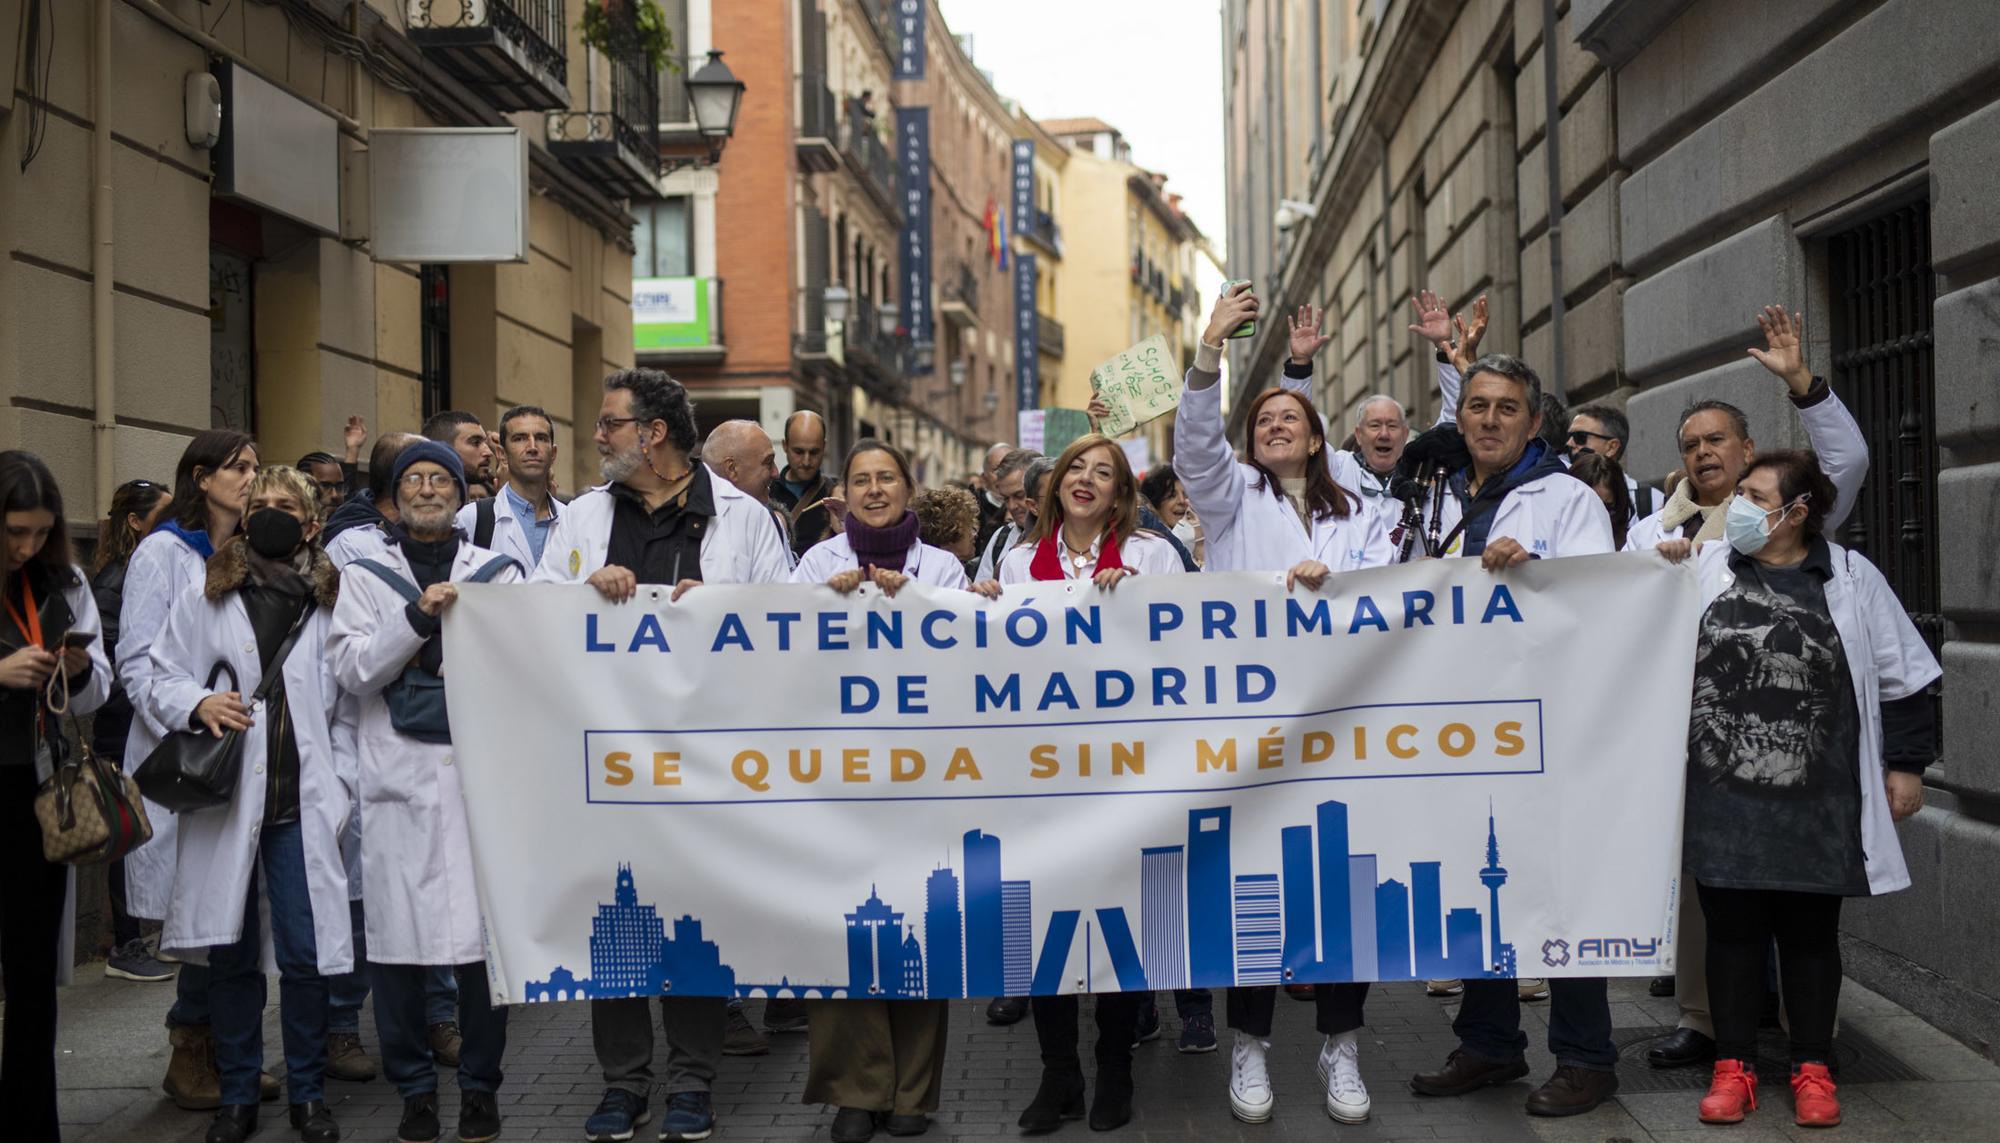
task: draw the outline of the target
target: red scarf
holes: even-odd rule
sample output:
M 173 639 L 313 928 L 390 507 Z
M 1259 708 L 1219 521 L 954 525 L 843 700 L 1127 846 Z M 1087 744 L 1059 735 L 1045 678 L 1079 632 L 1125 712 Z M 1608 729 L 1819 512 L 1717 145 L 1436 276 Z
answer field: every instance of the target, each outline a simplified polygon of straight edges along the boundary
M 1054 581 L 1066 579 L 1062 554 L 1058 553 L 1060 527 L 1054 529 L 1040 541 L 1030 565 L 1032 579 L 1039 581 Z M 1101 544 L 1098 560 L 1092 574 L 1110 569 L 1122 569 L 1126 566 L 1120 557 L 1119 539 L 1115 533 L 1107 532 Z

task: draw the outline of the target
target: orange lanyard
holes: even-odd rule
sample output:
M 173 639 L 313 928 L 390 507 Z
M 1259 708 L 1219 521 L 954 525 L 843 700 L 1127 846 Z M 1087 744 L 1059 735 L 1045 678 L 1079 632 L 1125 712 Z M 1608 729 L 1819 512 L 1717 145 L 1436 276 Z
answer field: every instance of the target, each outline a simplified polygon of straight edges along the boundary
M 15 606 L 11 596 L 5 599 L 8 614 L 18 629 L 26 636 L 29 646 L 42 647 L 43 639 L 38 607 L 30 583 L 24 573 L 21 579 L 23 600 L 27 610 L 26 618 Z

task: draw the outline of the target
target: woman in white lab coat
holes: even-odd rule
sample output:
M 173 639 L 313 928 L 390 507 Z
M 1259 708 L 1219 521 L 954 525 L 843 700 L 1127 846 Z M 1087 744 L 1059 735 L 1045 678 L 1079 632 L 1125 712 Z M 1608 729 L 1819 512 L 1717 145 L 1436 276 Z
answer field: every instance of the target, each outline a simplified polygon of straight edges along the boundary
M 809 1067 L 803 1102 L 837 1107 L 832 1129 L 833 1143 L 865 1143 L 880 1123 L 891 1135 L 914 1135 L 924 1131 L 941 1093 L 948 1013 L 947 1001 L 920 998 L 808 1000 Z M 792 583 L 824 584 L 845 595 L 869 581 L 890 597 L 911 581 L 942 588 L 967 588 L 963 563 L 950 552 L 920 542 L 918 519 L 910 507 L 916 488 L 907 457 L 895 446 L 865 438 L 850 451 L 842 474 L 848 507 L 844 531 L 808 549 L 793 572 Z
M 127 571 L 117 650 L 117 675 L 135 711 L 123 760 L 127 771 L 135 771 L 172 727 L 161 724 L 149 713 L 149 692 L 155 675 L 149 651 L 175 604 L 203 582 L 205 565 L 218 543 L 235 534 L 246 511 L 249 488 L 260 458 L 249 436 L 224 428 L 196 433 L 176 465 L 173 497 L 162 523 L 134 549 Z M 166 1018 L 172 1051 L 162 1089 L 184 1110 L 206 1110 L 218 1107 L 221 1099 L 210 1034 L 207 966 L 185 963 L 177 975 L 177 997 Z M 125 858 L 127 911 L 136 917 L 164 922 L 174 884 L 177 848 L 175 815 L 150 802 L 146 807 L 155 836 Z M 275 1098 L 276 1079 L 264 1078 L 263 1092 Z
M 328 976 L 352 968 L 346 877 L 338 841 L 349 817 L 353 727 L 335 718 L 339 694 L 324 648 L 340 575 L 314 541 L 321 525 L 315 488 L 298 470 L 277 465 L 260 471 L 250 486 L 245 532 L 224 541 L 207 565 L 205 583 L 178 602 L 151 648 L 147 714 L 161 726 L 240 733 L 242 761 L 234 794 L 226 804 L 181 814 L 177 836 L 177 871 L 160 945 L 190 962 L 206 960 L 221 1103 L 207 1143 L 237 1143 L 256 1131 L 267 963 L 280 974 L 281 1017 L 292 1123 L 309 1143 L 333 1143 L 339 1131 L 323 1099 L 327 1054 Z M 255 707 L 246 703 L 289 638 L 279 684 Z M 229 664 L 229 673 L 212 677 L 215 664 Z
M 1248 410 L 1250 445 L 1247 458 L 1239 462 L 1226 443 L 1220 403 L 1219 369 L 1223 338 L 1257 313 L 1258 302 L 1245 285 L 1233 288 L 1218 299 L 1190 370 L 1175 425 L 1175 466 L 1205 532 L 1208 556 L 1203 571 L 1286 571 L 1288 589 L 1299 584 L 1316 593 L 1332 574 L 1393 562 L 1382 514 L 1364 509 L 1358 496 L 1335 481 L 1323 453 L 1329 447 L 1319 415 L 1301 393 L 1275 388 L 1256 395 Z M 1326 1036 L 1318 1057 L 1327 1113 L 1339 1122 L 1360 1123 L 1370 1116 L 1370 1099 L 1359 1074 L 1357 1029 L 1362 1025 L 1367 983 L 1340 983 L 1315 986 L 1316 1028 Z M 1268 1122 L 1276 1104 L 1266 1064 L 1276 987 L 1230 988 L 1226 1006 L 1229 1026 L 1235 1031 L 1229 1097 L 1232 1114 L 1246 1123 Z

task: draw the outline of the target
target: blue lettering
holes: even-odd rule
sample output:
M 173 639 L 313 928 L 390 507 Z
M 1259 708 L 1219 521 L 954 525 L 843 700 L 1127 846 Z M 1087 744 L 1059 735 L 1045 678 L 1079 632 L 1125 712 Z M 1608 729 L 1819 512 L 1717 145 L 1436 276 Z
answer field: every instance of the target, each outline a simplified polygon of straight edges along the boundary
M 1158 642 L 1165 632 L 1177 629 L 1182 625 L 1183 617 L 1181 609 L 1177 605 L 1169 603 L 1154 603 L 1149 605 L 1148 614 L 1149 636 L 1150 641 Z
M 712 649 L 712 653 L 722 651 L 726 645 L 735 645 L 746 651 L 755 651 L 741 617 L 735 613 L 727 613 L 723 618 L 718 630 Z
M 1271 670 L 1261 665 L 1247 664 L 1237 666 L 1238 701 L 1244 703 L 1261 702 L 1271 697 L 1275 690 L 1275 677 Z M 1253 680 L 1261 681 L 1262 687 L 1253 693 L 1251 686 Z
M 850 648 L 846 640 L 846 623 L 847 617 L 844 613 L 823 612 L 819 614 L 819 649 L 824 650 L 845 650 Z
M 766 620 L 776 624 L 778 629 L 778 651 L 790 651 L 791 624 L 798 621 L 802 618 L 801 613 L 793 612 L 783 612 L 779 613 L 767 613 Z
M 1517 623 L 1522 623 L 1523 619 L 1507 587 L 1503 584 L 1496 584 L 1481 623 L 1490 623 L 1498 616 L 1507 616 Z
M 1298 598 L 1287 598 L 1287 636 L 1295 638 L 1301 634 L 1315 632 L 1324 635 L 1332 634 L 1328 599 L 1315 597 L 1309 611 Z
M 1373 627 L 1387 633 L 1389 627 L 1370 596 L 1364 595 L 1357 598 L 1356 604 L 1349 630 L 1349 635 L 1357 633 L 1364 627 Z
M 641 618 L 628 647 L 628 652 L 636 652 L 643 646 L 652 646 L 663 652 L 670 650 L 657 614 L 645 613 Z
M 935 649 L 947 649 L 957 646 L 958 640 L 956 636 L 939 636 L 936 632 L 937 625 L 941 622 L 947 622 L 954 618 L 954 613 L 944 610 L 937 610 L 927 614 L 920 623 L 920 634 L 926 644 Z
M 1034 647 L 1046 638 L 1048 631 L 1048 622 L 1040 612 L 1022 608 L 1011 613 L 1007 618 L 1005 628 L 1007 636 L 1017 647 Z M 1032 621 L 1032 635 L 1024 635 L 1021 629 L 1024 621 Z
M 1096 672 L 1096 706 L 1101 709 L 1113 709 L 1125 705 L 1131 698 L 1134 692 L 1134 683 L 1129 675 L 1121 671 L 1107 670 Z M 1114 694 L 1111 684 L 1116 684 L 1120 689 Z
M 586 617 L 585 642 L 585 649 L 587 653 L 596 653 L 613 652 L 617 649 L 613 643 L 602 641 L 598 638 L 598 622 L 599 616 L 595 613 L 588 613 Z
M 1170 700 L 1174 705 L 1183 706 L 1189 705 L 1183 695 L 1186 683 L 1185 674 L 1177 668 L 1161 667 L 1153 670 L 1153 701 L 1155 706 L 1165 706 Z
M 898 675 L 898 711 L 903 714 L 917 714 L 928 713 L 925 691 L 926 677 L 919 675 Z
M 1430 613 L 1435 603 L 1435 596 L 1427 591 L 1416 590 L 1403 592 L 1404 616 L 1404 628 L 1408 629 L 1420 623 L 1426 626 L 1435 625 Z
M 846 714 L 859 714 L 871 712 L 879 702 L 879 689 L 874 681 L 864 676 L 843 676 L 840 681 L 841 687 L 841 713 Z
M 899 610 L 886 612 L 870 612 L 866 620 L 868 648 L 879 649 L 885 646 L 890 649 L 903 650 L 903 612 Z
M 1210 640 L 1219 637 L 1225 639 L 1234 639 L 1235 635 L 1232 628 L 1236 618 L 1234 606 L 1225 601 L 1209 600 L 1203 601 L 1202 610 L 1203 640 Z
M 1464 604 L 1464 590 L 1462 586 L 1455 586 L 1451 589 L 1452 609 L 1452 625 L 1463 625 L 1465 621 Z
M 1076 711 L 1079 706 L 1065 675 L 1059 673 L 1051 674 L 1043 695 L 1039 701 L 1037 709 L 1043 711 L 1058 703 Z
M 1010 673 L 996 690 L 989 676 L 976 674 L 974 682 L 976 712 L 984 712 L 991 709 L 1019 712 L 1020 708 L 1020 675 Z
M 1072 647 L 1078 643 L 1080 635 L 1087 636 L 1087 642 L 1094 644 L 1102 644 L 1100 607 L 1093 606 L 1084 611 L 1070 609 L 1065 612 L 1065 642 Z

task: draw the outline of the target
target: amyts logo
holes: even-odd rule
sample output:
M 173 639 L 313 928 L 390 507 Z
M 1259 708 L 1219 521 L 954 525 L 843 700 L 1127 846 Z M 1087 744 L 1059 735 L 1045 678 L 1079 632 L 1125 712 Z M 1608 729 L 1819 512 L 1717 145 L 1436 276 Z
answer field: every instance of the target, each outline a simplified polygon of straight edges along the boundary
M 1578 941 L 1574 947 L 1575 959 L 1582 966 L 1609 962 L 1652 961 L 1658 958 L 1660 940 L 1637 938 L 1589 938 Z M 1572 959 L 1570 942 L 1562 939 L 1544 940 L 1542 947 L 1542 961 L 1549 967 L 1564 967 L 1570 964 Z
M 1568 965 L 1571 959 L 1568 942 L 1560 939 L 1544 940 L 1542 948 L 1542 958 L 1545 964 L 1550 967 L 1562 967 Z

